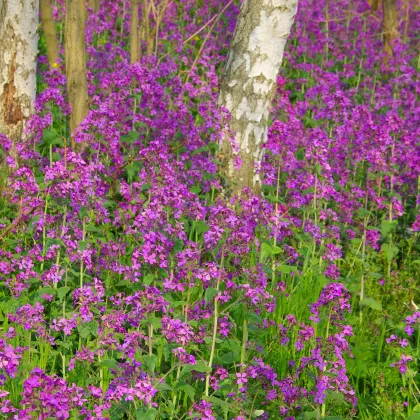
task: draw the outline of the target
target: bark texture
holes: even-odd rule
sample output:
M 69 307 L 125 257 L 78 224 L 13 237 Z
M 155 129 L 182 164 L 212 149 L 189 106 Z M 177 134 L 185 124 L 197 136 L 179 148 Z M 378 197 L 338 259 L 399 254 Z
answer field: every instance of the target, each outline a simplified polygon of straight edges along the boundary
M 383 21 L 384 43 L 384 47 L 385 51 L 389 57 L 393 55 L 392 41 L 399 37 L 398 26 L 398 21 L 397 0 L 382 0 L 383 8 Z
M 218 103 L 229 110 L 231 114 L 230 130 L 235 134 L 235 140 L 239 147 L 239 156 L 242 161 L 241 169 L 234 169 L 234 162 L 235 155 L 227 135 L 222 142 L 220 159 L 222 163 L 221 172 L 232 182 L 234 191 L 240 190 L 244 186 L 259 189 L 259 182 L 258 167 L 261 162 L 263 151 L 261 145 L 267 141 L 268 122 L 270 106 L 275 92 L 277 75 L 282 62 L 284 50 L 297 10 L 297 0 L 245 0 L 242 4 L 223 75 L 221 80 Z
M 368 3 L 371 8 L 374 12 L 378 10 L 380 4 L 380 0 L 368 0 Z
M 68 95 L 69 103 L 71 107 L 70 124 L 70 131 L 72 134 L 86 116 L 88 109 L 88 97 L 86 73 L 85 34 L 86 8 L 84 0 L 66 0 L 65 37 L 65 59 Z
M 88 4 L 90 9 L 91 9 L 95 14 L 99 12 L 100 8 L 100 0 L 89 0 Z
M 143 34 L 142 38 L 146 41 L 146 55 L 150 55 L 149 50 L 151 51 L 152 47 L 150 47 L 150 21 L 149 17 L 150 13 L 150 5 L 149 0 L 142 0 L 142 30 Z
M 130 11 L 131 15 L 130 22 L 130 60 L 131 64 L 138 62 L 140 58 L 140 46 L 139 31 L 138 26 L 139 28 L 138 4 L 137 0 L 130 0 Z
M 27 119 L 31 114 L 36 92 L 36 59 L 38 43 L 38 35 L 37 31 L 39 11 L 39 4 L 37 0 L 0 0 L 0 133 L 4 134 L 10 138 L 14 145 L 21 140 Z
M 48 60 L 50 65 L 57 63 L 59 55 L 57 36 L 56 26 L 53 17 L 52 13 L 51 0 L 40 0 L 40 12 L 44 31 L 46 40 L 47 52 Z

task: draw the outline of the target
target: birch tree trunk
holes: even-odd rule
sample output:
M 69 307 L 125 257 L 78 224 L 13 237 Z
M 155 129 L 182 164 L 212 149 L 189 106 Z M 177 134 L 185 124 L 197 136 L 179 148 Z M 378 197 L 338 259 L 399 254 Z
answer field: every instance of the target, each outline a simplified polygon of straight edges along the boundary
M 13 151 L 17 142 L 21 141 L 26 122 L 32 111 L 36 93 L 36 60 L 38 44 L 38 35 L 37 31 L 39 11 L 39 4 L 37 0 L 0 0 L 0 133 L 5 134 L 13 141 Z
M 86 73 L 85 38 L 86 7 L 85 0 L 66 0 L 65 35 L 65 59 L 68 95 L 69 103 L 71 107 L 70 124 L 71 135 L 87 115 L 88 108 L 88 97 Z M 72 147 L 74 147 L 74 142 L 72 139 Z
M 40 12 L 44 31 L 46 40 L 47 52 L 48 60 L 50 65 L 54 65 L 58 60 L 59 54 L 58 50 L 58 46 L 56 26 L 53 17 L 52 13 L 51 0 L 40 0 Z
M 383 20 L 384 42 L 384 49 L 388 57 L 391 57 L 393 54 L 393 49 L 391 44 L 393 40 L 397 39 L 399 37 L 398 26 L 398 17 L 397 4 L 396 0 L 383 0 Z
M 243 161 L 240 169 L 234 169 L 235 154 L 227 135 L 222 141 L 220 158 L 222 162 L 221 172 L 232 182 L 234 192 L 245 186 L 258 190 L 260 181 L 258 171 L 263 155 L 263 150 L 261 146 L 267 139 L 269 113 L 271 102 L 275 93 L 277 75 L 282 62 L 284 50 L 297 10 L 297 0 L 244 0 L 242 4 L 223 75 L 221 80 L 218 103 L 229 110 L 231 114 L 230 128 L 235 134 L 235 140 L 239 147 L 239 158 Z
M 138 4 L 137 0 L 130 0 L 130 11 L 131 15 L 130 22 L 130 60 L 131 64 L 138 62 L 140 59 L 140 43 L 138 26 L 139 24 L 138 8 Z

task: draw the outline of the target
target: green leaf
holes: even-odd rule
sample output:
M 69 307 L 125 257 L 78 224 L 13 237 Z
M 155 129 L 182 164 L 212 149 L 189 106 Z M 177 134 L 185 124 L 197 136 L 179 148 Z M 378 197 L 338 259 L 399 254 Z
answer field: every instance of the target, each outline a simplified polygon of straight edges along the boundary
M 214 404 L 217 405 L 222 408 L 222 409 L 226 416 L 229 410 L 229 404 L 226 402 L 218 398 L 213 396 L 209 396 L 208 399 L 210 401 Z
M 343 402 L 344 400 L 344 394 L 341 392 L 339 392 L 327 391 L 327 401 L 329 402 L 333 402 L 335 406 L 336 405 Z
M 205 292 L 205 298 L 206 302 L 211 302 L 213 298 L 217 296 L 218 292 L 218 290 L 214 288 L 207 288 Z
M 44 144 L 48 146 L 51 145 L 55 145 L 62 146 L 63 142 L 56 130 L 53 128 L 44 130 L 42 137 Z
M 102 232 L 99 228 L 92 224 L 89 224 L 86 226 L 86 230 L 91 232 L 102 233 Z
M 261 260 L 263 261 L 268 257 L 273 255 L 278 254 L 281 252 L 281 248 L 280 248 L 277 246 L 273 246 L 267 243 L 262 243 L 261 246 L 261 252 L 260 257 L 261 255 Z
M 371 272 L 367 274 L 370 274 L 368 275 L 375 279 L 382 279 L 384 277 L 383 274 L 372 272 Z
M 398 253 L 399 252 L 399 248 L 395 246 L 391 246 L 387 243 L 383 243 L 385 244 L 382 244 L 381 249 L 385 256 L 388 262 L 391 262 Z
M 131 181 L 133 179 L 134 175 L 138 174 L 141 168 L 141 166 L 140 162 L 135 161 L 135 162 L 130 163 L 126 166 L 126 170 L 128 177 L 128 179 Z
M 299 420 L 307 420 L 316 419 L 318 418 L 318 414 L 317 411 L 312 411 L 314 412 L 305 412 L 298 417 Z
M 258 314 L 251 312 L 246 312 L 245 315 L 246 318 L 250 323 L 262 325 L 263 324 L 263 320 Z M 250 327 L 250 325 L 247 326 Z
M 207 373 L 211 371 L 211 370 L 204 362 L 200 361 L 198 361 L 195 365 L 191 364 L 185 365 L 180 374 L 181 378 L 192 371 L 194 371 L 202 373 Z
M 295 154 L 296 159 L 299 161 L 300 161 L 304 160 L 305 156 L 305 150 L 302 148 L 300 148 Z
M 221 345 L 221 348 L 229 350 L 233 352 L 238 353 L 241 351 L 241 344 L 237 341 L 230 339 L 224 339 Z
M 81 338 L 85 339 L 89 337 L 90 337 L 90 331 L 88 327 L 84 325 L 79 325 L 78 324 L 77 329 Z
M 47 294 L 51 295 L 55 295 L 56 294 L 56 290 L 54 288 L 50 287 L 43 287 L 38 290 L 38 293 L 41 295 Z
M 127 142 L 127 143 L 131 144 L 140 137 L 140 133 L 139 133 L 135 131 L 131 131 L 126 135 L 124 135 L 120 137 L 121 141 Z
M 222 356 L 217 359 L 220 364 L 225 365 L 231 365 L 236 362 L 239 362 L 240 360 L 240 353 L 231 351 L 226 353 Z
M 158 412 L 155 408 L 151 408 L 143 407 L 136 411 L 136 420 L 155 420 L 156 416 L 157 416 Z
M 192 186 L 194 187 L 191 187 L 190 191 L 193 193 L 198 195 L 201 191 L 201 187 L 197 186 Z
M 56 345 L 57 345 L 66 349 L 70 349 L 71 345 L 71 343 L 60 341 L 62 340 L 57 340 L 55 341 Z
M 144 284 L 148 286 L 153 283 L 153 282 L 155 279 L 155 275 L 153 274 L 147 274 L 147 275 L 143 277 L 143 284 Z
M 182 240 L 177 238 L 177 239 L 174 240 L 174 245 L 173 249 L 175 253 L 183 249 L 184 244 Z
M 420 413 L 416 413 L 414 414 L 413 414 L 406 418 L 408 419 L 405 420 L 420 420 Z
M 413 378 L 417 375 L 417 371 L 413 371 L 415 370 L 409 368 L 409 370 L 408 368 L 404 374 L 405 377 L 408 378 Z
M 79 242 L 78 240 L 80 250 L 83 251 L 86 249 L 89 243 L 90 242 L 86 241 L 80 240 Z
M 206 152 L 208 151 L 208 147 L 207 146 L 203 146 L 203 147 L 198 148 L 192 151 L 191 154 L 193 156 L 194 156 L 201 153 Z
M 59 298 L 60 301 L 62 301 L 66 295 L 70 290 L 70 287 L 64 286 L 66 287 L 62 287 L 57 290 L 57 294 Z
M 198 220 L 197 220 L 193 222 L 193 227 L 194 229 L 197 234 L 201 234 L 205 233 L 210 230 L 210 228 L 205 222 Z
M 103 359 L 103 360 L 99 362 L 99 366 L 102 366 L 107 367 L 113 369 L 117 368 L 118 364 L 118 362 L 114 359 Z
M 195 396 L 195 389 L 191 386 L 183 382 L 183 383 L 177 386 L 176 389 L 178 389 L 185 392 L 185 394 L 189 397 L 192 402 L 194 402 Z
M 155 388 L 159 391 L 172 391 L 172 387 L 166 383 L 159 383 L 155 385 Z
M 391 233 L 395 231 L 398 223 L 396 220 L 388 221 L 390 220 L 382 220 L 380 227 L 380 231 L 382 235 L 383 238 L 385 238 Z
M 147 355 L 143 357 L 144 363 L 149 373 L 153 374 L 154 372 L 157 360 L 157 356 L 153 354 L 151 355 Z
M 297 272 L 298 271 L 296 266 L 281 265 L 278 267 L 280 271 L 284 274 L 288 274 L 293 272 Z
M 33 232 L 33 226 L 36 222 L 40 220 L 41 216 L 39 215 L 35 215 L 30 221 L 28 225 L 28 233 Z
M 369 216 L 370 215 L 370 211 L 369 211 L 362 207 L 360 207 L 357 212 L 357 215 L 362 219 L 363 219 Z
M 87 338 L 91 335 L 95 338 L 98 334 L 98 329 L 99 325 L 96 321 L 92 321 L 85 324 L 79 325 L 78 324 L 77 329 L 81 338 Z
M 366 306 L 374 310 L 381 311 L 382 311 L 382 307 L 381 302 L 369 297 L 366 297 L 360 301 L 360 305 L 362 306 Z

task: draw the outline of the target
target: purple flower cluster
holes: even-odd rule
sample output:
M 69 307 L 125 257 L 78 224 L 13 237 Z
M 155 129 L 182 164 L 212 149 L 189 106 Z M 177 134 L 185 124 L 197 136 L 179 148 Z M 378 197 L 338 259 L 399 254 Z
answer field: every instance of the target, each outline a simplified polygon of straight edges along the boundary
M 395 41 L 393 57 L 383 63 L 380 17 L 373 16 L 366 1 L 326 1 L 300 0 L 299 14 L 289 41 L 271 112 L 272 119 L 260 172 L 261 194 L 245 189 L 237 196 L 227 196 L 217 172 L 217 145 L 225 136 L 229 115 L 217 106 L 218 78 L 239 9 L 233 1 L 220 17 L 221 0 L 169 2 L 163 20 L 157 25 L 155 5 L 149 15 L 156 42 L 154 53 L 131 65 L 128 52 L 130 1 L 101 0 L 100 12 L 88 14 L 86 34 L 89 113 L 74 134 L 76 145 L 73 149 L 67 132 L 68 107 L 63 57 L 56 68 L 47 69 L 46 57 L 39 57 L 40 89 L 24 140 L 15 144 L 0 133 L 0 315 L 6 326 L 0 338 L 0 412 L 7 418 L 103 419 L 141 416 L 143 412 L 166 418 L 231 419 L 242 420 L 254 416 L 264 420 L 279 417 L 291 420 L 312 409 L 353 416 L 357 400 L 363 400 L 368 386 L 362 386 L 356 361 L 361 348 L 375 354 L 367 371 L 384 371 L 392 380 L 371 388 L 404 387 L 417 360 L 419 312 L 408 311 L 399 299 L 415 307 L 418 258 L 420 150 L 418 146 L 418 54 L 412 44 Z M 52 10 L 59 29 L 64 26 L 65 0 L 56 0 Z M 409 9 L 413 16 L 406 29 L 408 40 L 414 40 L 420 24 L 417 11 Z M 405 318 L 405 337 L 397 324 Z M 412 411 L 412 397 L 404 416 Z M 138 11 L 144 17 L 143 2 Z

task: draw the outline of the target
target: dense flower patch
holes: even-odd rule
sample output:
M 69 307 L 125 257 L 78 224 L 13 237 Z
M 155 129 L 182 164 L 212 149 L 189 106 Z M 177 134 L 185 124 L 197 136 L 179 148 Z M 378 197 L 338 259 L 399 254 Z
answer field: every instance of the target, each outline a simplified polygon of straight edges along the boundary
M 418 54 L 414 47 L 420 23 L 419 10 L 409 9 L 408 43 L 395 43 L 395 58 L 383 61 L 380 15 L 374 17 L 365 1 L 318 2 L 303 0 L 280 75 L 262 170 L 262 195 L 245 190 L 239 197 L 226 197 L 217 170 L 217 145 L 230 116 L 216 106 L 218 77 L 239 7 L 231 4 L 208 37 L 205 29 L 194 36 L 225 4 L 217 0 L 171 2 L 160 28 L 158 54 L 128 65 L 129 2 L 102 0 L 99 15 L 91 14 L 87 26 L 90 111 L 76 135 L 77 150 L 70 149 L 63 64 L 48 70 L 42 49 L 39 59 L 39 93 L 26 138 L 13 149 L 10 140 L 0 134 L 0 334 L 0 411 L 5 418 L 168 419 L 226 419 L 401 418 L 420 413 L 419 346 L 420 212 L 420 150 Z M 61 29 L 65 10 L 59 0 L 54 14 Z

